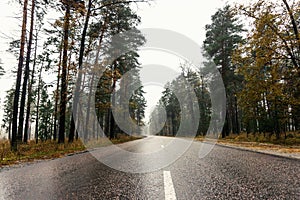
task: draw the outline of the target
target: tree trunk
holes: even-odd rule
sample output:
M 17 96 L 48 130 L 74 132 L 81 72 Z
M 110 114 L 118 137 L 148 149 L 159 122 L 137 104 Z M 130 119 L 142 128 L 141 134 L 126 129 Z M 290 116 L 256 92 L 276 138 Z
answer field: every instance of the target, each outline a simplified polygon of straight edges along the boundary
M 56 142 L 57 136 L 57 124 L 58 110 L 59 94 L 59 90 L 60 80 L 61 72 L 62 56 L 62 50 L 60 47 L 59 51 L 60 51 L 58 67 L 57 84 L 56 88 L 55 97 L 54 120 L 54 127 L 53 138 Z
M 227 109 L 225 117 L 225 122 L 222 132 L 222 138 L 224 138 L 229 135 L 230 130 L 229 125 L 229 118 L 228 109 Z
M 17 140 L 19 140 L 23 137 L 17 136 L 18 120 L 18 112 L 19 100 L 21 83 L 22 71 L 23 64 L 24 58 L 24 52 L 26 36 L 27 15 L 27 12 L 28 0 L 24 0 L 23 13 L 23 18 L 22 27 L 20 51 L 18 67 L 17 74 L 16 87 L 14 96 L 13 109 L 13 114 L 12 133 L 12 147 L 11 145 L 12 150 L 16 151 L 17 149 Z
M 36 31 L 35 45 L 34 60 L 33 66 L 30 83 L 28 87 L 28 92 L 26 117 L 25 122 L 24 139 L 24 143 L 27 143 L 28 141 L 28 135 L 30 120 L 31 109 L 32 97 L 32 87 L 34 83 L 34 76 L 36 63 L 37 53 L 38 32 L 39 31 Z M 32 30 L 33 32 L 33 23 L 34 17 L 31 17 L 31 28 L 30 32 L 31 36 L 33 35 Z M 29 67 L 30 58 L 28 58 L 27 56 L 26 61 L 26 67 L 28 63 L 28 69 Z M 32 7 L 33 11 L 35 9 L 35 5 L 34 5 Z M 28 48 L 29 49 L 31 49 L 30 45 L 31 46 L 29 42 Z M 35 2 L 35 0 L 32 0 L 33 5 Z M 34 15 L 34 11 L 30 14 Z M 27 55 L 28 57 L 28 52 Z
M 92 96 L 93 91 L 94 81 L 94 74 L 93 72 L 90 84 L 90 87 L 88 99 L 87 111 L 86 116 L 87 114 L 86 119 L 84 139 L 85 143 L 88 139 L 88 135 L 89 137 L 88 133 L 89 133 L 91 129 L 89 129 L 90 127 L 89 128 L 90 122 L 89 124 L 90 118 L 90 109 L 91 99 L 93 95 Z
M 88 3 L 88 7 L 86 17 L 81 39 L 79 55 L 78 75 L 77 81 L 76 81 L 74 97 L 73 102 L 73 113 L 71 119 L 70 129 L 69 136 L 69 142 L 73 142 L 76 129 L 75 126 L 75 122 L 77 115 L 77 111 L 79 94 L 82 80 L 82 68 L 84 53 L 85 47 L 85 43 L 87 32 L 88 27 L 91 13 L 92 4 L 92 0 L 89 0 Z
M 51 117 L 50 124 L 50 134 L 51 132 L 53 137 L 53 126 L 54 122 L 53 124 L 54 119 L 54 115 L 52 113 L 52 116 L 50 112 L 50 119 Z M 51 135 L 50 138 L 51 140 Z
M 110 120 L 109 127 L 109 132 L 110 134 L 109 135 L 110 139 L 114 139 L 115 137 L 116 136 L 114 130 L 115 132 L 114 127 L 115 129 L 115 123 L 112 111 L 112 109 L 110 109 L 110 115 L 109 122 Z
M 115 121 L 113 115 L 112 108 L 110 108 L 110 126 L 109 130 L 110 134 L 110 139 L 114 139 L 115 137 L 116 136 L 114 130 L 115 132 Z M 115 73 L 114 71 L 113 73 L 114 69 L 112 69 L 113 74 L 112 78 L 113 77 L 113 82 L 111 90 L 112 96 L 111 104 L 112 102 L 112 105 L 114 101 L 115 103 L 115 95 L 114 93 L 116 85 L 116 79 L 114 77 L 115 77 Z
M 11 132 L 12 122 L 10 120 L 8 130 L 8 138 L 10 142 L 11 140 Z
M 295 38 L 297 42 L 298 46 L 298 50 L 300 51 L 300 41 L 299 32 L 298 28 L 297 23 L 294 17 L 293 12 L 290 7 L 286 0 L 283 0 L 284 3 L 289 14 L 290 19 L 293 27 L 294 35 L 295 33 Z
M 234 100 L 235 104 L 235 119 L 236 133 L 239 134 L 240 134 L 240 129 L 241 131 L 239 123 L 239 113 L 238 108 L 237 97 L 236 94 L 234 98 L 236 99 Z
M 39 126 L 38 128 L 39 124 L 39 111 L 40 95 L 40 90 L 41 78 L 43 67 L 43 65 L 40 70 L 40 72 L 38 84 L 38 92 L 36 111 L 37 112 L 36 117 L 35 131 L 35 135 L 36 145 L 38 142 L 38 136 Z
M 23 131 L 24 119 L 24 115 L 26 99 L 27 89 L 27 85 L 29 77 L 30 69 L 29 69 L 31 54 L 31 50 L 33 38 L 34 19 L 35 4 L 35 0 L 32 0 L 31 15 L 30 28 L 28 45 L 27 50 L 26 61 L 24 75 L 23 83 L 22 88 L 22 92 L 20 106 L 19 122 L 18 133 L 18 139 L 21 140 L 22 140 Z M 26 136 L 26 142 L 27 140 L 27 134 Z
M 275 97 L 275 110 L 274 117 L 275 125 L 274 130 L 275 128 L 276 139 L 279 140 L 280 138 L 280 126 L 279 122 L 278 109 L 278 104 L 277 97 Z
M 109 127 L 110 121 L 110 107 L 109 109 L 108 107 L 107 112 L 105 116 L 105 121 L 104 125 L 105 123 L 103 130 L 104 128 L 104 132 L 107 137 L 111 136 L 110 135 L 109 130 L 110 125 Z
M 64 37 L 63 42 L 64 40 L 63 51 L 62 74 L 61 75 L 61 90 L 60 97 L 61 95 L 60 107 L 59 126 L 59 130 L 58 143 L 64 143 L 65 139 L 65 124 L 66 116 L 67 96 L 67 79 L 68 59 L 68 45 L 70 21 L 70 2 L 66 0 L 66 8 L 64 22 Z

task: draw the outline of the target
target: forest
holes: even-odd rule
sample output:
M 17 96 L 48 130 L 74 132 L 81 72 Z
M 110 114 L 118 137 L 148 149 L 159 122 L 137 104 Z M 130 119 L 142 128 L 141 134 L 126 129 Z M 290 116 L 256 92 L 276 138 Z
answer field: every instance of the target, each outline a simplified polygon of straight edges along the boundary
M 185 77 L 194 88 L 199 106 L 200 114 L 197 135 L 206 136 L 213 112 L 211 101 L 211 91 L 216 90 L 211 83 L 214 78 L 209 69 L 215 66 L 218 68 L 223 80 L 226 93 L 226 110 L 224 114 L 225 122 L 220 137 L 225 138 L 231 134 L 238 135 L 242 133 L 262 135 L 267 138 L 275 137 L 276 140 L 289 137 L 296 137 L 293 133 L 299 132 L 300 114 L 299 55 L 300 46 L 299 33 L 300 22 L 299 3 L 294 1 L 288 2 L 284 0 L 275 2 L 259 0 L 246 5 L 227 5 L 219 10 L 211 17 L 212 23 L 206 26 L 206 38 L 203 44 L 203 51 L 209 61 L 195 69 L 188 63 L 184 63 L 180 67 L 182 71 L 181 76 Z M 159 119 L 159 110 L 166 107 L 167 117 L 166 123 L 159 135 L 175 135 L 180 126 L 181 109 L 188 109 L 190 114 L 194 112 L 193 107 L 181 107 L 174 92 L 180 93 L 185 91 L 176 91 L 180 79 L 179 78 L 167 84 L 158 105 L 152 115 L 152 119 Z M 161 126 L 161 120 L 153 120 L 153 128 Z
M 32 141 L 36 143 L 51 141 L 60 144 L 81 140 L 85 142 L 105 137 L 113 139 L 127 134 L 119 128 L 114 118 L 112 105 L 115 100 L 115 91 L 123 85 L 128 89 L 141 82 L 139 72 L 141 67 L 138 50 L 147 41 L 138 29 L 141 19 L 131 5 L 152 4 L 151 0 L 19 0 L 18 4 L 22 9 L 20 38 L 11 41 L 8 51 L 15 55 L 17 62 L 14 70 L 15 82 L 3 101 L 4 116 L 2 122 L 2 131 L 6 132 L 11 149 L 16 152 L 20 145 L 25 145 Z M 223 80 L 226 96 L 226 110 L 223 114 L 225 121 L 220 137 L 225 138 L 233 134 L 256 134 L 278 139 L 292 137 L 299 137 L 300 119 L 300 2 L 283 0 L 272 1 L 264 0 L 256 0 L 249 3 L 229 3 L 211 16 L 211 23 L 205 26 L 206 38 L 201 45 L 203 54 L 209 60 L 201 66 L 191 67 L 189 62 L 185 62 L 178 66 L 181 70 L 181 76 L 191 84 L 196 95 L 200 114 L 199 119 L 193 119 L 186 124 L 179 124 L 184 114 L 175 94 L 185 94 L 184 87 L 179 87 L 184 91 L 176 91 L 181 83 L 180 77 L 165 85 L 163 94 L 150 117 L 151 128 L 164 127 L 156 134 L 168 136 L 175 136 L 180 126 L 188 133 L 189 123 L 199 123 L 197 136 L 205 136 L 212 118 L 211 91 L 216 89 L 210 84 L 214 78 L 210 68 L 216 65 Z M 145 125 L 145 112 L 147 101 L 143 86 L 132 93 L 129 102 L 125 102 L 129 108 L 131 119 L 139 126 Z M 134 36 L 121 35 L 118 47 L 122 49 L 131 49 L 126 53 L 113 60 L 116 50 L 112 45 L 115 36 L 130 30 Z M 121 80 L 123 75 L 132 70 L 136 70 L 126 82 Z M 44 22 L 49 14 L 56 17 L 53 23 Z M 194 113 L 193 106 L 185 106 L 186 113 Z M 161 118 L 160 108 L 165 108 L 166 119 Z M 56 78 L 49 85 L 45 80 L 49 76 Z M 141 135 L 143 130 L 137 129 L 135 135 Z M 10 73 L 1 69 L 1 74 Z M 80 120 L 83 115 L 85 120 Z

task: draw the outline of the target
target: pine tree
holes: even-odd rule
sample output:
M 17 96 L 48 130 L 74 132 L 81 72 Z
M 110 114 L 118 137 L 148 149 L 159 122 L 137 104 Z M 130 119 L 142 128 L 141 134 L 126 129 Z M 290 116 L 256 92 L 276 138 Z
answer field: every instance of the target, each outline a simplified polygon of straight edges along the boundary
M 22 135 L 18 134 L 18 121 L 19 105 L 19 101 L 21 85 L 22 71 L 24 59 L 24 55 L 25 43 L 26 36 L 27 16 L 27 12 L 28 0 L 24 0 L 23 9 L 22 29 L 20 43 L 20 52 L 19 54 L 17 74 L 16 87 L 14 95 L 13 114 L 12 133 L 12 147 L 11 145 L 12 150 L 16 151 L 17 149 L 17 141 L 21 141 L 22 139 Z
M 4 64 L 2 62 L 0 58 L 0 76 L 3 76 L 5 73 L 5 71 L 2 65 Z
M 212 23 L 206 26 L 206 38 L 203 47 L 207 54 L 213 60 L 215 64 L 219 69 L 223 79 L 226 91 L 227 103 L 226 111 L 225 116 L 225 124 L 222 133 L 222 137 L 227 136 L 231 132 L 239 133 L 238 123 L 236 122 L 237 114 L 235 105 L 236 105 L 234 96 L 236 95 L 237 91 L 237 85 L 240 85 L 239 79 L 235 74 L 236 66 L 232 64 L 232 55 L 238 44 L 242 42 L 241 34 L 243 31 L 243 26 L 239 22 L 232 9 L 228 4 L 223 9 L 219 9 L 212 17 Z
M 51 130 L 52 124 L 52 120 L 53 109 L 52 102 L 50 101 L 46 85 L 45 84 L 42 80 L 40 85 L 41 89 L 41 93 L 39 109 L 39 122 L 38 126 L 39 126 L 38 132 L 38 136 L 40 140 L 45 141 L 49 139 L 51 139 L 52 135 Z
M 8 139 L 11 140 L 11 132 L 13 116 L 13 105 L 14 91 L 14 87 L 6 92 L 7 94 L 6 93 L 5 99 L 3 103 L 4 104 L 3 111 L 4 112 L 2 122 L 3 122 L 2 127 L 3 128 L 5 129 L 8 134 Z
M 35 8 L 36 10 L 35 2 L 36 4 L 35 0 L 32 0 L 31 3 L 31 13 L 30 24 L 29 37 L 26 55 L 25 67 L 22 88 L 22 92 L 20 104 L 19 124 L 18 129 L 18 134 L 22 139 L 23 133 L 23 131 L 25 107 L 27 91 L 27 84 L 29 79 L 30 71 L 30 66 L 31 56 L 31 52 L 33 41 L 33 35 L 34 27 L 35 19 L 34 21 L 35 13 Z M 24 134 L 24 141 L 27 142 L 27 138 L 28 136 Z

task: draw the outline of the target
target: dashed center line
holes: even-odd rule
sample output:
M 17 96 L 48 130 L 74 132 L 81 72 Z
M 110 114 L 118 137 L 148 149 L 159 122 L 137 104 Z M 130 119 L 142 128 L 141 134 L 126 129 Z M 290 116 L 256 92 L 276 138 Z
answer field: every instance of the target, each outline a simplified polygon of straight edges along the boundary
M 165 171 L 163 172 L 164 180 L 164 188 L 165 196 L 165 200 L 176 200 L 176 195 L 172 179 L 170 171 Z

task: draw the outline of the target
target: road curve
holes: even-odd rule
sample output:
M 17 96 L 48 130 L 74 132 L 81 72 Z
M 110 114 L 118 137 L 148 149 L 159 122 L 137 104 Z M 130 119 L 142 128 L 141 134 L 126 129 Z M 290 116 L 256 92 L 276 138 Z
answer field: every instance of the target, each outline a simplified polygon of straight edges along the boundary
M 6 199 L 113 199 L 151 199 L 155 200 L 174 199 L 190 200 L 211 199 L 300 199 L 300 160 L 290 159 L 224 147 L 216 146 L 205 158 L 199 159 L 199 150 L 202 145 L 210 145 L 194 141 L 188 151 L 172 164 L 154 172 L 133 174 L 112 169 L 101 163 L 90 153 L 83 153 L 49 161 L 45 161 L 7 168 L 0 170 L 0 199 Z M 139 153 L 163 147 L 174 139 L 165 137 L 149 137 L 144 139 L 138 140 L 120 145 L 120 147 L 128 151 Z M 98 154 L 104 157 L 121 154 L 120 152 L 103 148 L 93 150 L 93 155 Z M 122 158 L 130 165 L 130 158 Z M 149 165 L 145 159 L 143 165 Z

